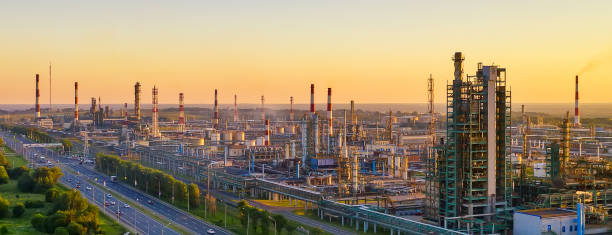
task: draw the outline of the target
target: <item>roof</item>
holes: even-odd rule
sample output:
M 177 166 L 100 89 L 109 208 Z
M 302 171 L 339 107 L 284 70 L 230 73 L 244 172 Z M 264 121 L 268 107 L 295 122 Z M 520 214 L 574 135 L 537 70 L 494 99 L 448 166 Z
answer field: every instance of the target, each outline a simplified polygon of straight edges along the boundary
M 537 216 L 541 218 L 563 217 L 568 216 L 576 216 L 577 218 L 577 212 L 575 211 L 565 209 L 557 208 L 544 208 L 540 209 L 534 209 L 517 211 L 517 213 L 527 214 L 528 215 Z

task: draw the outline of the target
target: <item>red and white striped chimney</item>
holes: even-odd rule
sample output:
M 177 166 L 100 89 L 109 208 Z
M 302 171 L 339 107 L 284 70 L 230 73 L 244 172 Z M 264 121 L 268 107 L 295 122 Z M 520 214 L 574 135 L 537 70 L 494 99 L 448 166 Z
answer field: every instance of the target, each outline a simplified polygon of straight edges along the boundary
M 36 89 L 35 106 L 35 118 L 37 119 L 41 117 L 40 112 L 40 105 L 39 101 L 40 97 L 39 84 L 39 74 L 36 74 Z
M 215 127 L 218 127 L 219 122 L 218 111 L 218 102 L 217 97 L 218 93 L 216 88 L 214 91 L 214 121 Z
M 311 96 L 310 103 L 310 113 L 314 115 L 315 114 L 315 110 L 314 95 L 314 84 L 311 84 L 310 89 Z
M 261 118 L 262 120 L 266 120 L 265 117 L 264 99 L 264 97 L 262 94 L 261 99 Z
M 329 136 L 333 136 L 333 132 L 332 107 L 332 99 L 331 101 L 332 93 L 332 89 L 330 88 L 328 88 L 328 95 L 327 112 L 328 126 L 329 132 Z
M 291 95 L 290 100 L 290 121 L 294 121 L 293 103 L 293 98 Z
M 123 117 L 127 117 L 128 115 L 128 103 L 124 103 L 123 113 L 122 115 Z
M 184 132 L 185 130 L 185 124 L 184 105 L 184 95 L 183 93 L 179 93 L 179 118 L 178 122 L 179 126 L 179 132 Z
M 237 101 L 237 96 L 235 93 L 234 98 L 234 118 L 233 116 L 234 122 L 238 122 L 238 116 Z
M 265 135 L 264 144 L 265 146 L 269 146 L 270 145 L 269 141 L 270 143 L 270 138 L 269 134 L 270 136 L 269 120 L 266 119 L 265 122 Z
M 75 92 L 74 109 L 74 120 L 75 122 L 79 120 L 78 102 L 78 82 L 75 82 L 74 85 Z
M 576 125 L 580 125 L 580 121 L 579 102 L 579 92 L 578 79 L 578 75 L 576 75 L 575 80 L 575 111 L 574 124 Z

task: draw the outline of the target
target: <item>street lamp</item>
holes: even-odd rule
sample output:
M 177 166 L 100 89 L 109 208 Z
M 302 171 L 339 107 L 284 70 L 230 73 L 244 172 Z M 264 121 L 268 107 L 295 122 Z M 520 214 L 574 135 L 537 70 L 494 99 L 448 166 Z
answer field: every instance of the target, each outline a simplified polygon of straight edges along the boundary
M 214 161 L 216 162 L 211 162 L 211 163 L 207 165 L 207 189 L 205 201 L 205 219 L 207 216 L 207 202 L 210 192 L 210 167 L 214 164 L 218 164 L 223 162 L 219 161 Z
M 164 234 L 164 228 L 170 225 L 171 223 L 170 221 L 168 224 L 162 227 L 162 235 Z

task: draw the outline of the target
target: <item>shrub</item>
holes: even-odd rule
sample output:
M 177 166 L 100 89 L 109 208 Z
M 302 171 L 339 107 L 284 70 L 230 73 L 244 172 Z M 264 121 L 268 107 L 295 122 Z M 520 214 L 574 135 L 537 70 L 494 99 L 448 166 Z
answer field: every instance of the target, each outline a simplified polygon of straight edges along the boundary
M 9 209 L 9 205 L 10 205 L 9 201 L 1 197 L 0 198 L 0 219 L 8 217 L 10 213 Z
M 41 232 L 45 232 L 44 226 L 45 220 L 45 216 L 39 213 L 37 213 L 32 217 L 31 222 L 32 226 L 37 230 Z
M 27 200 L 25 203 L 25 207 L 28 208 L 40 208 L 44 207 L 44 204 L 45 202 L 41 200 Z
M 55 230 L 54 235 L 69 235 L 69 233 L 66 227 L 57 227 Z
M 8 176 L 9 174 L 10 179 L 18 179 L 24 174 L 29 172 L 29 170 L 28 168 L 24 166 L 19 166 L 21 167 L 12 168 L 12 169 L 8 171 Z
M 24 204 L 20 203 L 19 203 L 14 207 L 13 208 L 13 216 L 16 217 L 21 217 L 25 212 L 25 208 Z
M 23 174 L 18 180 L 18 189 L 22 192 L 32 192 L 34 188 L 35 183 L 31 176 L 28 174 Z
M 9 233 L 8 229 L 6 225 L 4 225 L 0 227 L 0 234 L 7 234 Z

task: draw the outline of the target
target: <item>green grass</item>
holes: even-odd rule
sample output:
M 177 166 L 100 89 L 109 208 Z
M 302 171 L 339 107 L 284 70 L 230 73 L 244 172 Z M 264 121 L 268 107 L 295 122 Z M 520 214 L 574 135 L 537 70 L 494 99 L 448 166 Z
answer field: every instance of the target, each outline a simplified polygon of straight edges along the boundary
M 14 167 L 27 166 L 27 162 L 24 158 L 19 155 L 17 155 L 14 151 L 9 148 L 5 146 L 3 146 L 2 149 L 8 161 L 11 165 L 11 167 Z
M 292 212 L 298 215 L 307 217 L 308 218 L 322 222 L 326 224 L 334 226 L 342 229 L 348 231 L 363 235 L 382 235 L 390 233 L 388 229 L 381 226 L 378 227 L 376 233 L 373 232 L 374 226 L 370 225 L 367 232 L 363 232 L 363 223 L 360 224 L 359 229 L 361 230 L 357 231 L 355 229 L 355 225 L 351 226 L 349 220 L 345 218 L 345 225 L 342 227 L 340 219 L 332 219 L 330 223 L 329 217 L 325 217 L 322 221 L 318 215 L 317 216 L 316 210 L 311 210 L 297 209 Z

